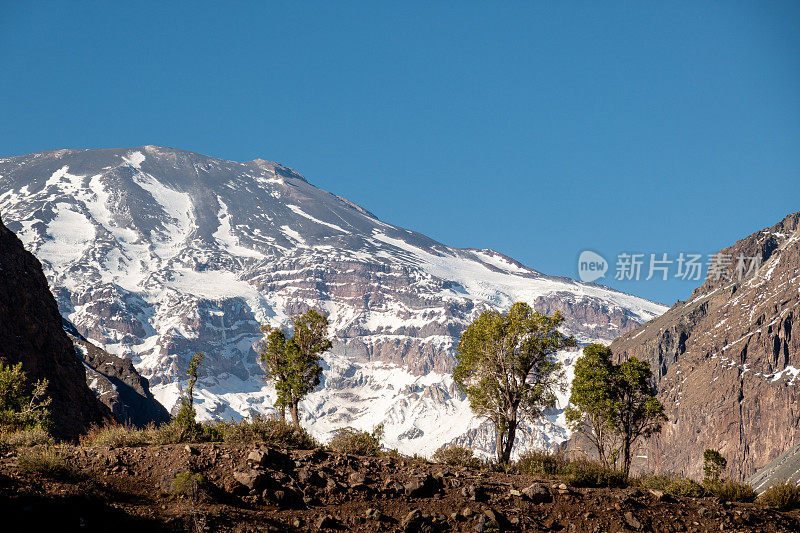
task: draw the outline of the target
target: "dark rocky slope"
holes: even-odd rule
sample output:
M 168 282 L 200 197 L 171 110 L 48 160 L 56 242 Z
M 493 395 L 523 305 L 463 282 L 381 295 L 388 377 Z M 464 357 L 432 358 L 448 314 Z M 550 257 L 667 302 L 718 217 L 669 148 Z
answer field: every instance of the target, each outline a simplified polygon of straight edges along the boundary
M 136 371 L 131 360 L 113 355 L 98 347 L 83 337 L 71 323 L 64 319 L 64 328 L 75 346 L 77 355 L 81 358 L 86 367 L 86 383 L 95 393 L 98 399 L 109 408 L 114 416 L 121 423 L 142 428 L 151 423 L 158 424 L 170 421 L 170 414 L 154 397 L 150 390 L 148 381 Z
M 60 437 L 73 438 L 94 423 L 100 423 L 109 416 L 108 410 L 98 401 L 86 384 L 84 367 L 76 356 L 72 343 L 62 328 L 61 318 L 39 262 L 33 255 L 26 251 L 18 238 L 0 222 L 0 360 L 7 364 L 21 363 L 31 381 L 46 378 L 49 382 L 47 393 L 52 399 L 51 407 L 55 434 Z
M 678 471 L 695 476 L 701 476 L 702 452 L 707 448 L 717 448 L 728 458 L 729 474 L 739 478 L 746 477 L 800 441 L 800 379 L 796 379 L 800 365 L 800 326 L 797 320 L 800 282 L 800 213 L 795 213 L 770 228 L 762 230 L 718 252 L 732 259 L 721 279 L 708 278 L 686 302 L 679 302 L 666 313 L 614 341 L 611 346 L 617 357 L 623 359 L 634 356 L 648 360 L 654 370 L 659 397 L 664 404 L 669 418 L 661 434 L 650 441 L 640 454 L 639 466 L 660 471 Z M 764 260 L 757 272 L 740 280 L 736 270 L 739 256 L 752 257 L 760 254 Z

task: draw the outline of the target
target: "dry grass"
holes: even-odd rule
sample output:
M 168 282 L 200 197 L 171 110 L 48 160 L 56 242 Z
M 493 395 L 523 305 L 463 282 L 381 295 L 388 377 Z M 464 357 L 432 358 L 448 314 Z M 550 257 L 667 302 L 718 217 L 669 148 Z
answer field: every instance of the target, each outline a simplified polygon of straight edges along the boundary
M 780 510 L 787 510 L 800 508 L 800 488 L 792 482 L 787 482 L 778 483 L 770 487 L 758 497 L 758 503 L 762 505 Z
M 382 435 L 382 426 L 379 426 L 371 433 L 350 428 L 344 428 L 339 430 L 331 441 L 328 446 L 332 451 L 354 455 L 371 456 L 378 456 L 382 454 L 380 442 Z
M 533 476 L 552 476 L 561 474 L 569 463 L 566 457 L 561 453 L 557 451 L 531 450 L 527 450 L 520 455 L 514 466 L 522 474 Z
M 432 459 L 434 462 L 451 466 L 457 466 L 475 468 L 480 468 L 483 462 L 478 458 L 474 456 L 472 449 L 461 446 L 442 446 L 433 454 Z
M 21 472 L 28 474 L 36 474 L 51 478 L 70 479 L 75 477 L 78 473 L 69 457 L 54 446 L 38 446 L 22 450 L 18 456 L 18 467 Z
M 52 445 L 56 443 L 51 435 L 44 429 L 37 427 L 38 428 L 29 429 L 8 433 L 3 433 L 0 437 L 3 447 L 10 449 L 29 447 L 40 445 Z

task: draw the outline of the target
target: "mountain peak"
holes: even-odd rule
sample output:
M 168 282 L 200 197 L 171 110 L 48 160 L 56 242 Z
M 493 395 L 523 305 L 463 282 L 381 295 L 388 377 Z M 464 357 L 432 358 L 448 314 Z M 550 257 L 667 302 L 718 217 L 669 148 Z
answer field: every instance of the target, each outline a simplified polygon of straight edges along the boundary
M 311 185 L 292 169 L 261 159 L 240 164 L 173 148 L 146 146 L 135 148 L 44 152 L 0 160 L 0 210 L 10 226 L 42 261 L 62 312 L 87 339 L 112 354 L 128 357 L 151 384 L 154 395 L 169 409 L 175 404 L 191 353 L 205 352 L 205 376 L 198 390 L 200 416 L 226 418 L 273 412 L 274 389 L 264 388 L 256 351 L 263 321 L 279 328 L 310 307 L 328 313 L 335 345 L 326 358 L 325 388 L 309 396 L 304 410 L 316 433 L 323 438 L 338 426 L 386 424 L 388 441 L 403 450 L 429 451 L 472 430 L 470 439 L 484 439 L 465 399 L 452 388 L 453 354 L 461 332 L 483 309 L 504 310 L 521 300 L 544 312 L 562 311 L 565 329 L 584 341 L 607 341 L 664 311 L 666 307 L 596 285 L 541 274 L 496 251 L 451 248 L 426 236 L 382 221 L 364 208 Z M 568 434 L 563 423 L 550 422 L 527 433 L 530 442 L 558 442 Z M 441 388 L 446 394 L 420 396 L 425 387 Z

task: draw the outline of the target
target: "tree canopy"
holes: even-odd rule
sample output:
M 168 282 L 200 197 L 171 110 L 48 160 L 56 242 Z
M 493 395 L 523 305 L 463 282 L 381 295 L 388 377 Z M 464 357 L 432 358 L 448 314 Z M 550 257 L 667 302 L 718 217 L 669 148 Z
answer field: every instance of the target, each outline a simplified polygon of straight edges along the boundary
M 558 328 L 564 320 L 559 312 L 549 316 L 536 312 L 524 302 L 516 302 L 506 314 L 487 309 L 465 329 L 461 337 L 456 354 L 457 364 L 453 374 L 454 381 L 460 390 L 467 395 L 473 412 L 480 417 L 489 418 L 496 430 L 496 459 L 502 463 L 508 463 L 513 448 L 517 426 L 525 418 L 535 419 L 541 415 L 542 411 L 555 405 L 557 391 L 562 390 L 563 371 L 554 356 L 558 351 L 577 344 L 574 339 L 561 333 Z
M 630 470 L 632 450 L 637 441 L 660 431 L 662 424 L 666 419 L 663 406 L 656 397 L 650 382 L 652 374 L 648 363 L 633 357 L 617 365 L 612 362 L 612 352 L 607 346 L 591 344 L 584 348 L 584 354 L 576 363 L 570 398 L 570 406 L 566 411 L 566 417 L 573 430 L 583 433 L 595 447 L 601 460 L 608 466 L 621 461 L 621 467 L 626 476 Z
M 323 368 L 319 365 L 320 355 L 332 347 L 328 334 L 328 320 L 326 316 L 313 309 L 301 315 L 292 317 L 293 333 L 290 337 L 281 330 L 265 325 L 261 328 L 267 337 L 266 342 L 262 343 L 260 357 L 267 370 L 267 379 L 274 382 L 277 395 L 275 406 L 280 409 L 283 418 L 285 419 L 285 410 L 289 408 L 294 426 L 299 427 L 299 402 L 319 385 Z

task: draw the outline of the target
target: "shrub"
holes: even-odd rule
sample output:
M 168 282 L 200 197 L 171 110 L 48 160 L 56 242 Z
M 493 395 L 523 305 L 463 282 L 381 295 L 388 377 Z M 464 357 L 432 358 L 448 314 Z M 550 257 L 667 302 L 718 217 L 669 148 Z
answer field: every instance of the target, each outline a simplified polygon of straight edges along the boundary
M 644 489 L 659 490 L 676 496 L 700 498 L 706 495 L 706 491 L 702 485 L 690 479 L 674 474 L 659 475 L 653 474 L 645 474 L 631 481 L 633 484 Z
M 151 432 L 155 431 L 155 427 L 151 426 L 146 430 L 140 430 L 129 425 L 112 424 L 100 427 L 94 424 L 86 434 L 81 437 L 81 444 L 85 446 L 97 446 L 128 447 L 141 446 L 149 444 L 152 436 Z
M 265 443 L 272 446 L 284 448 L 307 449 L 318 447 L 318 443 L 314 440 L 306 430 L 300 427 L 296 427 L 281 419 L 256 415 L 249 419 L 243 419 L 237 422 L 232 421 L 228 422 L 220 421 L 214 422 L 204 426 L 205 431 L 215 440 L 219 438 L 225 442 L 232 443 Z
M 176 444 L 188 442 L 197 442 L 203 435 L 203 431 L 199 424 L 191 427 L 186 425 L 186 419 L 178 419 L 177 417 L 169 422 L 161 425 L 154 429 L 151 434 L 152 443 L 157 444 Z
M 199 473 L 195 473 L 188 471 L 176 474 L 173 481 L 173 487 L 172 496 L 176 498 L 184 496 L 196 501 L 199 498 L 200 490 L 204 482 L 203 476 Z
M 715 482 L 721 479 L 725 471 L 727 464 L 727 460 L 721 455 L 719 451 L 712 449 L 706 449 L 703 455 L 704 463 L 704 473 L 705 477 L 704 481 L 708 481 Z
M 541 450 L 527 450 L 520 455 L 515 465 L 519 472 L 526 475 L 537 476 L 550 476 L 560 474 L 569 463 L 562 453 L 556 451 L 552 452 Z
M 26 374 L 22 369 L 22 362 L 15 365 L 6 365 L 0 361 L 0 431 L 9 432 L 37 428 L 46 428 L 50 426 L 49 405 L 51 400 L 45 394 L 48 383 L 46 379 L 36 381 L 30 394 L 27 393 L 28 387 Z
M 786 481 L 772 485 L 758 497 L 758 503 L 762 505 L 780 510 L 787 510 L 800 508 L 800 488 L 792 482 Z
M 66 455 L 62 453 L 54 446 L 38 446 L 36 447 L 24 450 L 18 455 L 18 466 L 20 471 L 24 473 L 41 475 L 54 478 L 73 478 L 77 473 L 72 463 Z
M 31 447 L 39 445 L 52 445 L 56 443 L 53 438 L 47 431 L 40 427 L 34 427 L 34 428 L 3 434 L 0 436 L 0 440 L 8 449 L 27 447 Z
M 447 446 L 446 445 L 437 449 L 431 458 L 437 463 L 444 464 L 451 466 L 457 466 L 475 468 L 480 468 L 482 464 L 479 458 L 474 456 L 472 449 L 461 446 Z
M 756 500 L 756 493 L 750 485 L 732 480 L 722 480 L 712 481 L 708 480 L 703 484 L 708 492 L 725 501 L 750 502 Z
M 574 486 L 583 487 L 627 487 L 627 477 L 623 471 L 607 468 L 598 462 L 584 459 L 569 462 L 563 469 L 560 475 L 564 482 Z
M 383 435 L 383 426 L 379 425 L 373 429 L 373 433 L 347 428 L 343 428 L 337 431 L 335 435 L 329 444 L 329 448 L 336 452 L 355 455 L 372 456 L 377 456 L 381 454 L 381 450 L 380 441 Z

